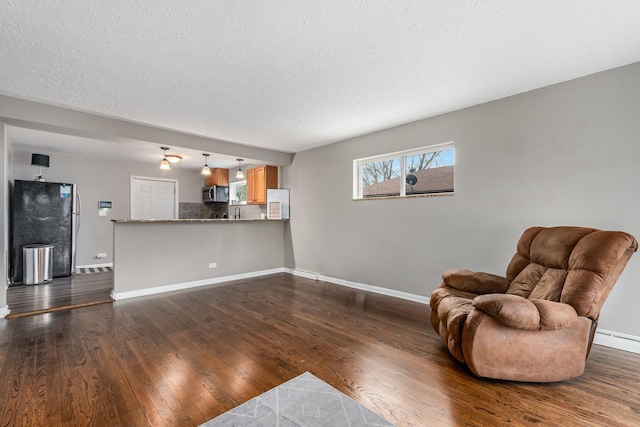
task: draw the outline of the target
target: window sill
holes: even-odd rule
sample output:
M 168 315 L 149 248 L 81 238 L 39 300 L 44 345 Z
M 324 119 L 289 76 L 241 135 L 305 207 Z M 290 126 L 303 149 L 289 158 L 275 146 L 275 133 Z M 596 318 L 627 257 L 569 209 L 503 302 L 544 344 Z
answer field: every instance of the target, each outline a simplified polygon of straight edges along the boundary
M 378 200 L 399 199 L 403 199 L 424 198 L 446 196 L 454 196 L 455 192 L 445 192 L 443 193 L 434 193 L 413 195 L 397 196 L 387 196 L 377 197 L 361 198 L 357 198 L 351 199 L 354 201 L 371 201 Z

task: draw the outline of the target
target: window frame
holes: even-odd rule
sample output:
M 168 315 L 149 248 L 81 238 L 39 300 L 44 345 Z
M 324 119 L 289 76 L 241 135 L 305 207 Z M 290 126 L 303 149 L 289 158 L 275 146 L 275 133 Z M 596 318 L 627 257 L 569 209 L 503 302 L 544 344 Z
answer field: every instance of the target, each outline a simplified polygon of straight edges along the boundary
M 431 193 L 412 195 L 406 195 L 406 185 L 400 184 L 399 195 L 374 197 L 363 197 L 362 176 L 362 168 L 363 164 L 400 159 L 400 183 L 406 183 L 406 158 L 411 156 L 425 154 L 438 151 L 453 150 L 454 159 L 453 164 L 455 167 L 455 152 L 454 141 L 449 142 L 431 145 L 423 147 L 378 155 L 353 160 L 353 200 L 370 200 L 394 198 L 406 198 L 421 197 L 437 195 L 450 195 L 455 192 L 435 193 Z

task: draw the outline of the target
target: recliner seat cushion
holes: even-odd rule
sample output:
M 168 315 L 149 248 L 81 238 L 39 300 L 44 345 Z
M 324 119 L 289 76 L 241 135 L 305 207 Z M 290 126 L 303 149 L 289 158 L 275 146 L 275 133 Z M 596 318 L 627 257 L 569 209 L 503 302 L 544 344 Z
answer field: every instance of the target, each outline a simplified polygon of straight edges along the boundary
M 480 295 L 473 300 L 473 306 L 485 312 L 497 320 L 502 324 L 516 329 L 527 330 L 538 330 L 540 325 L 540 316 L 537 307 L 530 301 L 525 298 L 516 295 L 502 294 L 489 294 L 487 295 Z
M 578 316 L 575 310 L 571 305 L 539 299 L 531 299 L 531 303 L 535 305 L 539 313 L 540 319 L 540 330 L 551 330 L 571 327 L 577 321 Z

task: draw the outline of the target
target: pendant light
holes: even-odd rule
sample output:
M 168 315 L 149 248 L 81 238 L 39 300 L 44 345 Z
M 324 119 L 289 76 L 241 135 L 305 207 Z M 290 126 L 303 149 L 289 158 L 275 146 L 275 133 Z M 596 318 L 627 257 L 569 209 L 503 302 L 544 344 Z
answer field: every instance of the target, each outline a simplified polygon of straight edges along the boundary
M 202 169 L 201 174 L 204 175 L 211 175 L 211 170 L 209 166 L 208 165 L 208 158 L 209 154 L 204 154 L 204 153 L 201 155 L 205 156 L 205 164 Z
M 166 151 L 170 149 L 167 147 L 161 147 L 161 148 L 164 152 L 164 156 L 162 162 L 161 160 L 160 169 L 165 170 L 169 170 L 172 168 L 171 167 L 166 155 Z
M 240 179 L 241 180 L 245 178 L 244 174 L 241 168 L 241 162 L 244 160 L 242 159 L 238 159 L 236 160 L 240 163 L 239 164 L 238 170 L 236 174 L 236 179 Z

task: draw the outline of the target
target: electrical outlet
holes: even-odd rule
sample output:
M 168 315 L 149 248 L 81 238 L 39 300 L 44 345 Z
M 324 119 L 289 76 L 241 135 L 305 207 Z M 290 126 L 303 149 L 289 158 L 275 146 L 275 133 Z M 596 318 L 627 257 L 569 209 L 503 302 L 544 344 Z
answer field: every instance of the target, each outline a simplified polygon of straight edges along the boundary
M 217 268 L 217 263 L 215 262 L 211 262 L 210 264 L 209 262 L 209 267 L 210 269 Z
M 107 254 L 105 253 L 98 253 L 96 256 L 96 258 L 106 258 L 107 256 Z

